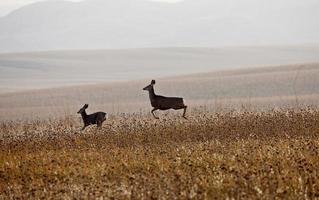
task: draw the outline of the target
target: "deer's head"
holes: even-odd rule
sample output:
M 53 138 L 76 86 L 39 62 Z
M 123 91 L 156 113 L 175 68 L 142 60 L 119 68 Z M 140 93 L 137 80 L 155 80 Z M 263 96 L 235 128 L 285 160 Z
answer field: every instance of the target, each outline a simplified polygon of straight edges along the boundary
M 84 112 L 88 107 L 88 104 L 86 104 L 76 113 L 80 114 Z
M 156 80 L 152 80 L 150 85 L 147 86 L 143 88 L 143 90 L 150 91 L 152 89 L 156 82 L 154 81 Z

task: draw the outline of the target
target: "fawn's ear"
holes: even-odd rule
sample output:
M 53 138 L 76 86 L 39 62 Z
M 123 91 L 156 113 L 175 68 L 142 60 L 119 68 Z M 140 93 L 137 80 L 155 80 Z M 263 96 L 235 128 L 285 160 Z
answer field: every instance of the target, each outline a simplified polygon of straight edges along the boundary
M 155 83 L 155 80 L 152 80 L 151 83 L 151 85 L 155 85 L 156 81 Z
M 88 108 L 88 104 L 85 104 L 84 107 L 85 109 Z

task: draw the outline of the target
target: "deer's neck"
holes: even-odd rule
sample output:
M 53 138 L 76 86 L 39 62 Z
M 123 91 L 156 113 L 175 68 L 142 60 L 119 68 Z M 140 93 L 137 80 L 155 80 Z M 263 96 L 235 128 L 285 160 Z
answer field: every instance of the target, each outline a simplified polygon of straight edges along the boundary
M 149 97 L 152 102 L 156 97 L 156 95 L 154 91 L 154 90 L 153 86 L 149 91 Z
M 81 115 L 83 119 L 83 120 L 87 118 L 88 115 L 87 114 L 85 110 L 81 113 Z

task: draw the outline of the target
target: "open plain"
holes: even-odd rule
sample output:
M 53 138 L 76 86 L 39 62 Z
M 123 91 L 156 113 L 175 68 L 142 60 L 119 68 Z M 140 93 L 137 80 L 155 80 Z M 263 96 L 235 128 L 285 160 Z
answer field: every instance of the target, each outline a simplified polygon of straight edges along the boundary
M 184 97 L 187 107 L 187 121 L 181 117 L 182 111 L 168 111 L 155 113 L 161 118 L 156 121 L 150 114 L 151 109 L 147 93 L 141 89 L 150 83 L 152 78 L 143 78 L 136 80 L 101 82 L 73 86 L 74 81 L 61 87 L 57 85 L 51 89 L 47 83 L 55 79 L 46 78 L 42 86 L 40 77 L 48 72 L 26 69 L 30 73 L 40 73 L 25 78 L 35 80 L 23 88 L 24 81 L 10 76 L 2 80 L 5 85 L 10 86 L 10 79 L 19 86 L 18 90 L 14 85 L 8 91 L 2 87 L 0 98 L 0 199 L 99 199 L 272 199 L 319 199 L 319 107 L 319 66 L 317 62 L 308 62 L 303 64 L 286 64 L 245 68 L 179 75 L 164 76 L 156 78 L 155 92 L 160 95 Z M 88 113 L 99 111 L 107 112 L 109 117 L 100 130 L 93 126 L 81 131 L 82 123 L 80 116 L 76 113 L 85 103 L 89 104 Z M 62 75 L 62 68 L 57 68 L 57 80 L 66 80 Z M 6 62 L 9 66 L 15 62 Z
M 188 121 L 179 116 L 170 114 L 158 120 L 144 114 L 128 114 L 110 118 L 100 131 L 93 126 L 83 132 L 79 131 L 80 124 L 73 117 L 57 120 L 25 122 L 8 122 L 0 124 L 0 199 L 29 199 L 54 198 L 71 199 L 75 198 L 138 199 L 274 199 L 314 199 L 319 197 L 319 162 L 318 158 L 319 148 L 319 112 L 317 108 L 306 108 L 302 109 L 289 109 L 260 112 L 243 111 L 219 112 L 210 113 L 201 109 L 188 114 Z

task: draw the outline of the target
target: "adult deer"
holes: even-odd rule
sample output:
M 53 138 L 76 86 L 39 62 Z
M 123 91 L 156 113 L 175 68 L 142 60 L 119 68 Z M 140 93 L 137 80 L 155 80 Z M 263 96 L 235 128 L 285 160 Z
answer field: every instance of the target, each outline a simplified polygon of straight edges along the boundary
M 100 128 L 102 127 L 102 123 L 106 120 L 106 113 L 102 112 L 98 112 L 88 115 L 86 112 L 87 107 L 88 109 L 88 104 L 85 104 L 78 112 L 78 114 L 81 114 L 83 121 L 84 125 L 82 129 L 80 130 L 84 130 L 86 127 L 90 125 L 97 124 L 97 127 Z
M 167 110 L 172 109 L 177 110 L 184 109 L 183 116 L 183 118 L 188 119 L 185 117 L 187 106 L 184 104 L 183 99 L 184 98 L 172 97 L 166 97 L 158 95 L 155 94 L 154 90 L 155 80 L 152 80 L 150 85 L 149 85 L 142 89 L 145 90 L 149 92 L 149 96 L 151 104 L 153 108 L 151 112 L 155 119 L 159 119 L 159 118 L 155 116 L 154 111 L 159 110 Z

